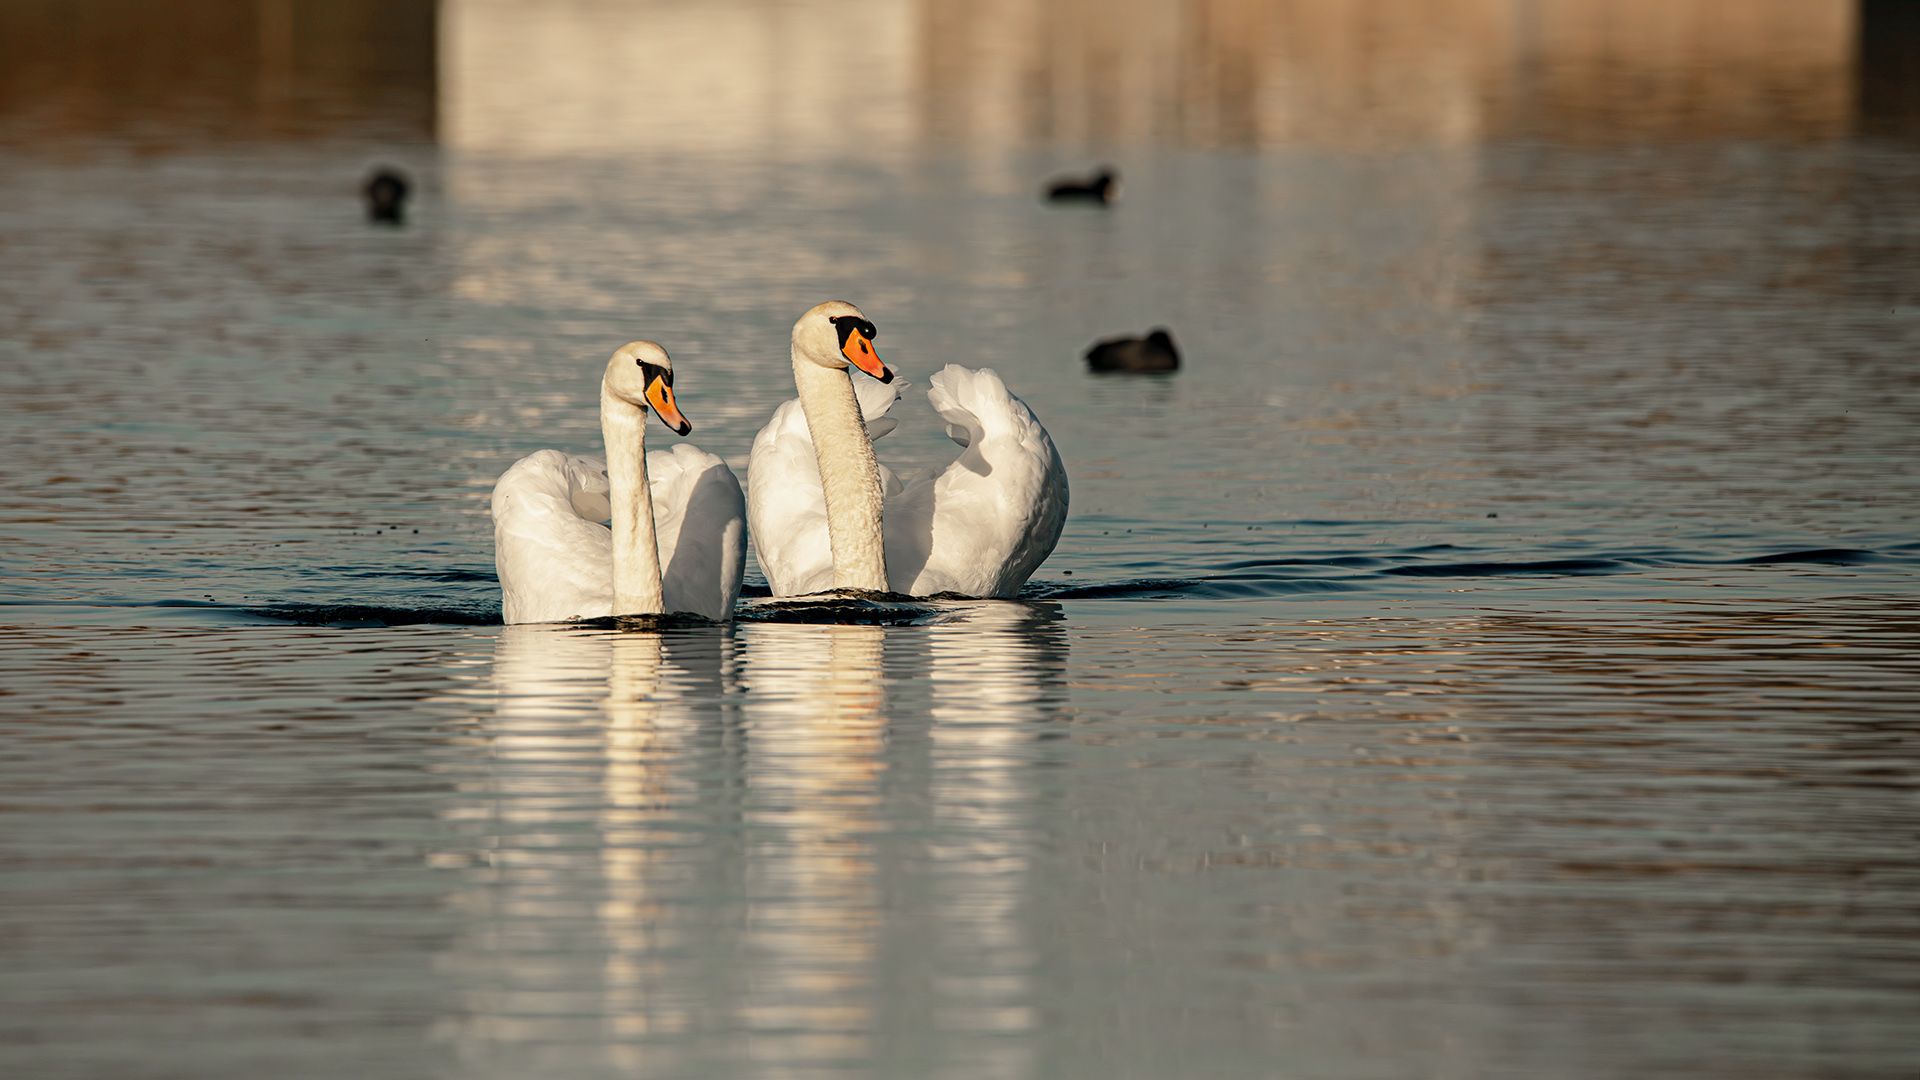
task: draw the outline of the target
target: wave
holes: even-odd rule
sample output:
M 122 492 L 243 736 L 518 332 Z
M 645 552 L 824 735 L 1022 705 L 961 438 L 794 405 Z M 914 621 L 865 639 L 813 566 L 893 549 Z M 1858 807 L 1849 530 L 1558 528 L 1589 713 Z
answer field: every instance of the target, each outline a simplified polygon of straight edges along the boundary
M 1452 563 L 1426 563 L 1388 566 L 1378 572 L 1390 576 L 1447 577 L 1484 577 L 1544 575 L 1565 576 L 1614 573 L 1634 565 L 1629 560 L 1609 558 L 1583 558 L 1528 561 L 1475 561 Z
M 1094 583 L 1043 580 L 1029 583 L 1021 595 L 1023 599 L 1221 599 L 1360 590 L 1387 579 L 1426 578 L 1523 579 L 1587 577 L 1626 574 L 1664 568 L 1809 566 L 1848 567 L 1887 563 L 1920 564 L 1920 544 L 1897 544 L 1884 551 L 1852 548 L 1792 549 L 1734 558 L 1672 550 L 1603 553 L 1561 558 L 1471 558 L 1479 549 L 1450 544 L 1432 544 L 1379 554 L 1335 553 L 1314 555 L 1302 554 L 1238 560 L 1194 577 L 1146 577 Z
M 1875 552 L 1863 549 L 1824 548 L 1801 551 L 1790 551 L 1757 556 L 1732 561 L 1732 565 L 1813 564 L 1822 565 L 1860 565 L 1882 561 L 1885 557 Z
M 502 619 L 498 606 L 392 606 L 351 603 L 281 603 L 235 607 L 230 605 L 202 604 L 197 606 L 222 608 L 239 617 L 303 626 L 339 628 L 362 628 L 416 625 L 498 625 Z
M 1391 551 L 1286 552 L 1225 562 L 1184 576 L 1150 574 L 1099 581 L 1044 579 L 1031 582 L 1018 594 L 1021 601 L 1170 600 L 1229 600 L 1362 591 L 1412 579 L 1532 580 L 1624 575 L 1651 570 L 1717 567 L 1755 572 L 1799 566 L 1841 569 L 1875 565 L 1920 566 L 1920 543 L 1900 542 L 1878 550 L 1846 547 L 1806 547 L 1739 555 L 1661 548 L 1585 553 L 1554 558 L 1503 558 L 1493 549 L 1447 544 L 1422 545 Z M 338 628 L 426 625 L 482 626 L 500 623 L 494 575 L 475 568 L 385 567 L 381 576 L 404 581 L 378 601 L 268 602 L 236 605 L 196 599 L 105 599 L 89 601 L 0 598 L 0 607 L 43 605 L 207 610 L 246 620 Z M 936 622 L 952 613 L 951 597 L 926 598 L 847 592 L 775 601 L 762 580 L 748 579 L 736 617 L 741 622 L 818 622 L 875 625 L 916 625 Z M 462 584 L 444 595 L 420 595 L 419 582 Z M 1116 562 L 1116 569 L 1152 570 L 1152 563 Z M 370 568 L 342 568 L 348 578 L 368 577 Z M 593 625 L 631 626 L 634 620 L 595 620 Z M 649 625 L 698 624 L 699 620 L 665 619 Z M 301 576 L 310 578 L 327 568 L 310 566 Z
M 452 606 L 394 606 L 347 603 L 291 603 L 235 607 L 215 603 L 164 601 L 150 606 L 179 606 L 223 610 L 235 616 L 294 625 L 336 628 L 369 628 L 417 625 L 499 625 L 502 616 L 498 607 Z M 830 594 L 785 600 L 751 600 L 736 611 L 736 621 L 746 623 L 826 623 L 864 625 L 921 625 L 951 617 L 951 608 L 941 606 L 942 598 L 918 598 L 885 594 L 865 595 Z M 666 629 L 712 625 L 707 620 L 691 615 L 628 616 L 575 620 L 574 625 L 607 629 Z
M 1174 598 L 1231 599 L 1313 592 L 1333 592 L 1357 590 L 1363 587 L 1357 583 L 1342 581 L 1259 578 L 1224 575 L 1189 579 L 1142 579 L 1100 583 L 1070 584 L 1051 582 L 1031 582 L 1018 596 L 1024 600 L 1109 599 L 1170 599 Z
M 943 597 L 919 598 L 897 594 L 840 590 L 833 593 L 783 599 L 764 599 L 741 606 L 735 613 L 736 620 L 744 622 L 795 623 L 828 623 L 862 625 L 922 625 L 949 617 L 951 609 L 940 607 Z

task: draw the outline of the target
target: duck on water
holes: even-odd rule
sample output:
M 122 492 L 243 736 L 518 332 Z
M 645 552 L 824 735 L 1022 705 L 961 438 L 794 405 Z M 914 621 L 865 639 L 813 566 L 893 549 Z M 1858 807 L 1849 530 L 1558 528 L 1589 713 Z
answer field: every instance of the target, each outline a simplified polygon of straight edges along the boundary
M 1104 373 L 1148 373 L 1177 371 L 1180 366 L 1180 357 L 1169 332 L 1164 328 L 1154 328 L 1145 338 L 1117 337 L 1099 341 L 1086 351 L 1085 358 L 1090 371 Z

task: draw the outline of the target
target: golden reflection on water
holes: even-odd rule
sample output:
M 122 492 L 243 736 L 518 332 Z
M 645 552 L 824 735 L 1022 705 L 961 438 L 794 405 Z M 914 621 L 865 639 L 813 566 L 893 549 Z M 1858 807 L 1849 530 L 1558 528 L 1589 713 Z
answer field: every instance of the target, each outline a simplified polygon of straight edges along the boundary
M 687 815 L 680 771 L 701 730 L 731 686 L 726 634 L 668 640 L 659 634 L 604 632 L 564 626 L 515 626 L 501 629 L 494 658 L 495 710 L 485 729 L 491 751 L 486 781 L 474 792 L 485 803 L 483 863 L 455 904 L 468 912 L 470 932 L 451 962 L 470 971 L 465 1017 L 449 1027 L 455 1042 L 483 1057 L 482 1046 L 516 1045 L 537 1062 L 543 1045 L 557 1038 L 585 1040 L 617 1067 L 637 1065 L 638 1041 L 690 1030 L 698 1021 L 697 996 L 675 976 L 677 951 L 700 947 L 670 889 L 688 875 L 684 832 L 674 829 Z M 583 978 L 586 967 L 548 962 L 555 955 L 598 957 L 597 978 Z M 581 780 L 597 771 L 597 796 Z
M 538 156 L 640 152 L 649 154 L 775 147 L 789 143 L 826 153 L 862 155 L 873 142 L 897 143 L 908 131 L 905 107 L 912 26 L 909 7 L 880 0 L 803 4 L 754 2 L 630 4 L 574 0 L 530 5 L 509 0 L 449 0 L 442 6 L 442 133 L 445 144 L 459 149 Z
M 1022 913 L 1028 898 L 1033 831 L 1032 750 L 1043 729 L 1051 697 L 1061 679 L 1058 654 L 1049 655 L 1035 631 L 1036 610 L 1021 604 L 971 604 L 953 619 L 930 628 L 932 813 L 946 840 L 933 846 L 939 892 L 935 920 L 943 953 L 953 958 L 934 1019 L 941 1030 L 1003 1036 L 1032 1031 L 1041 1024 L 1040 1003 L 1029 975 L 1037 948 Z M 983 1041 L 976 1075 L 1030 1076 L 1035 1063 L 1031 1045 L 1021 1041 Z
M 693 7 L 580 2 L 533 6 L 494 0 L 451 0 L 445 7 L 442 131 L 450 146 L 527 155 L 787 147 L 825 156 L 928 138 L 999 145 L 1052 141 L 1093 146 L 1150 142 L 1202 145 L 1454 143 L 1517 135 L 1556 137 L 1824 137 L 1845 133 L 1852 121 L 1856 14 L 1846 0 L 1605 0 L 1544 4 L 1475 0 L 1334 4 L 1305 0 L 975 2 L 924 0 L 919 5 L 734 2 Z
M 754 1034 L 749 1055 L 766 1064 L 870 1058 L 875 1017 L 870 992 L 876 966 L 881 907 L 873 849 L 867 838 L 881 831 L 879 783 L 887 767 L 882 628 L 874 626 L 774 624 L 744 627 L 746 715 L 753 747 L 747 773 L 756 808 L 748 823 L 763 827 L 768 839 L 755 845 L 746 884 L 750 896 L 764 899 L 749 908 L 746 943 L 763 961 L 739 1013 L 739 1025 Z
M 1033 750 L 1065 679 L 1050 610 L 992 602 L 954 609 L 939 624 L 902 635 L 877 626 L 753 623 L 709 634 L 605 632 L 559 626 L 505 627 L 497 640 L 487 774 L 465 788 L 482 807 L 453 814 L 478 840 L 476 852 L 437 855 L 435 865 L 472 867 L 453 905 L 468 915 L 445 966 L 464 973 L 465 1015 L 443 1024 L 443 1033 L 475 1061 L 508 1047 L 532 1066 L 555 1040 L 581 1040 L 621 1069 L 662 1063 L 660 1042 L 724 1028 L 745 1035 L 734 1052 L 761 1065 L 885 1059 L 875 1034 L 907 1026 L 961 1039 L 1030 1033 L 1040 1022 L 1029 971 L 1037 951 L 1024 917 L 1031 867 Z M 1032 1046 L 998 1037 L 959 1052 L 975 1075 L 1028 1075 Z M 924 866 L 936 893 L 908 926 L 898 885 L 918 876 Z M 929 951 L 942 957 L 943 976 L 930 985 L 893 986 L 894 970 L 920 970 Z M 750 976 L 710 982 L 701 957 L 748 956 Z M 597 957 L 597 969 L 550 962 L 554 956 Z M 917 685 L 914 702 L 890 702 L 889 688 Z M 597 788 L 581 788 L 582 773 L 597 774 Z M 902 730 L 890 716 L 921 717 Z
M 676 945 L 676 928 L 650 886 L 662 863 L 672 861 L 671 835 L 658 832 L 658 816 L 672 813 L 671 769 L 696 721 L 685 708 L 676 707 L 677 692 L 665 678 L 663 640 L 658 634 L 621 633 L 608 635 L 609 663 L 602 800 L 596 815 L 604 890 L 596 914 L 608 942 L 602 969 L 605 996 L 598 1011 L 607 1029 L 605 1039 L 618 1059 L 620 1044 L 634 1038 L 686 1030 L 692 1022 L 686 1004 L 673 1000 L 671 981 L 659 957 Z

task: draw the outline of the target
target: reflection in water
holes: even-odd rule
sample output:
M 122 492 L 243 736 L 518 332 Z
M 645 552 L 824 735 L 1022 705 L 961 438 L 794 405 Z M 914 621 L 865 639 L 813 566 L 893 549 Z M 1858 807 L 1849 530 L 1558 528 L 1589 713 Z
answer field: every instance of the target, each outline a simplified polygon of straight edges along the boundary
M 591 1014 L 557 1007 L 574 987 L 591 996 L 578 965 L 558 971 L 542 967 L 535 958 L 543 954 L 600 955 L 600 944 L 586 941 L 592 924 L 584 917 L 600 867 L 600 847 L 567 842 L 577 820 L 582 767 L 601 755 L 595 741 L 611 656 L 604 635 L 558 626 L 505 627 L 498 637 L 492 672 L 497 693 L 494 716 L 486 727 L 489 763 L 483 779 L 472 784 L 482 828 L 471 886 L 455 899 L 471 928 L 469 940 L 454 952 L 466 986 L 467 1007 L 455 1040 L 463 1047 L 486 1048 L 468 1058 L 474 1063 L 540 1039 L 556 1014 Z
M 1479 0 L 1444 3 L 1329 4 L 1306 0 L 1190 4 L 1174 0 L 924 1 L 917 6 L 737 1 L 701 5 L 590 3 L 528 5 L 496 0 L 448 0 L 441 126 L 450 145 L 469 150 L 539 155 L 599 154 L 617 150 L 776 150 L 832 158 L 849 142 L 894 149 L 921 137 L 999 147 L 1026 142 L 1072 146 L 1164 142 L 1234 146 L 1291 143 L 1382 146 L 1526 136 L 1572 139 L 1755 137 L 1819 138 L 1845 133 L 1855 101 L 1847 77 L 1856 49 L 1854 5 L 1843 0 L 1605 0 L 1541 5 Z M 645 95 L 605 72 L 648 70 Z M 859 63 L 809 62 L 843 54 L 851 33 Z
M 334 137 L 418 139 L 432 137 L 437 86 L 436 0 L 162 0 L 84 0 L 15 0 L 0 6 L 0 133 L 21 136 L 23 146 L 83 136 L 133 139 L 160 148 L 209 140 Z
M 1492 0 L 1334 4 L 1305 0 L 1224 0 L 1199 4 L 1162 0 L 1071 0 L 1042 4 L 926 0 L 916 44 L 923 125 L 928 133 L 998 144 L 1020 140 L 1105 144 L 1172 140 L 1205 145 L 1318 144 L 1386 146 L 1524 136 L 1555 138 L 1829 136 L 1845 131 L 1851 99 L 1844 76 L 1852 55 L 1852 5 L 1844 0 L 1600 0 L 1534 4 Z
M 671 898 L 657 895 L 657 883 L 674 877 L 681 836 L 660 826 L 676 817 L 673 768 L 685 755 L 698 723 L 668 671 L 662 636 L 650 633 L 611 634 L 601 803 L 595 817 L 604 886 L 595 914 L 607 940 L 600 977 L 604 992 L 593 1011 L 603 1023 L 602 1039 L 614 1064 L 629 1068 L 639 1064 L 631 1046 L 634 1041 L 688 1030 L 694 1021 L 693 998 L 673 981 L 671 968 L 662 960 L 683 942 L 681 928 L 665 917 Z
M 1857 114 L 1861 131 L 1878 134 L 1893 132 L 1912 133 L 1920 128 L 1920 63 L 1915 62 L 1916 49 L 1920 49 L 1920 5 L 1907 0 L 1859 0 L 1856 72 Z
M 880 783 L 888 767 L 882 627 L 768 624 L 745 627 L 745 716 L 751 735 L 748 781 L 754 795 L 749 821 L 756 835 L 747 880 L 748 895 L 756 899 L 746 929 L 746 947 L 763 960 L 736 1021 L 751 1034 L 750 1055 L 762 1065 L 805 1066 L 872 1057 L 877 962 L 883 907 L 872 839 L 882 828 Z
M 931 803 L 938 839 L 931 847 L 936 942 L 945 972 L 933 1027 L 967 1036 L 967 1076 L 1034 1076 L 1038 1062 L 1032 1041 L 1015 1037 L 1035 1032 L 1045 1005 L 1031 979 L 1038 947 L 1024 909 L 1031 901 L 1030 864 L 1037 846 L 1032 769 L 1044 722 L 1063 697 L 1064 644 L 1052 605 L 980 604 L 968 606 L 956 620 L 930 627 L 927 642 L 931 673 Z
M 1854 58 L 1853 0 L 1587 0 L 1580 2 L 1501 4 L 1514 45 L 1505 70 L 1495 69 L 1488 90 L 1495 103 L 1487 134 L 1573 141 L 1752 139 L 1827 139 L 1846 133 L 1853 101 L 1846 76 Z
M 343 1046 L 374 1064 L 360 1075 L 446 1076 L 1063 1075 L 1263 1075 L 1275 1060 L 1306 1076 L 1396 1075 L 1633 1075 L 1701 1061 L 1688 1075 L 1896 1075 L 1909 1062 L 1920 907 L 1911 850 L 1920 772 L 1920 626 L 1906 597 L 1757 602 L 1751 596 L 1683 604 L 1537 599 L 1525 610 L 1307 618 L 1324 605 L 1188 629 L 1178 603 L 1144 627 L 1083 602 L 1058 622 L 1046 610 L 970 604 L 950 624 L 614 634 L 588 629 L 117 628 L 38 626 L 1 632 L 0 933 L 11 943 L 0 1006 L 35 1038 L 0 1050 L 103 1077 L 150 1071 L 156 1045 L 183 1076 L 337 1073 Z M 186 1015 L 204 1018 L 206 1038 L 167 1042 Z
M 1917 28 L 1904 0 L 1590 0 L 1536 5 L 1480 0 L 1443 3 L 1328 4 L 1305 0 L 1192 4 L 1166 0 L 1015 2 L 828 3 L 817 0 L 738 0 L 696 5 L 590 0 L 540 5 L 496 0 L 296 0 L 61 3 L 31 0 L 0 6 L 0 128 L 37 136 L 112 135 L 437 137 L 458 150 L 542 156 L 671 151 L 793 151 L 820 158 L 929 138 L 999 146 L 1017 142 L 1386 145 L 1540 135 L 1557 139 L 1833 137 L 1851 129 L 1910 128 L 1917 115 L 1909 55 Z M 644 93 L 614 72 L 646 71 Z
M 700 4 L 585 2 L 527 4 L 509 0 L 446 0 L 442 10 L 445 54 L 441 124 L 445 145 L 466 151 L 549 156 L 597 155 L 633 149 L 649 155 L 788 147 L 815 156 L 832 156 L 900 138 L 910 29 L 906 6 L 877 0 L 800 3 L 735 0 Z
M 686 843 L 708 809 L 726 813 L 724 790 L 720 807 L 693 806 L 685 791 L 687 762 L 712 749 L 700 741 L 725 728 L 731 679 L 727 630 L 691 634 L 618 633 L 557 626 L 515 626 L 501 630 L 495 659 L 496 709 L 488 728 L 492 759 L 482 796 L 487 800 L 487 865 L 460 901 L 476 928 L 456 961 L 472 971 L 468 1016 L 457 1028 L 460 1044 L 495 1061 L 501 1055 L 535 1069 L 556 1040 L 597 1046 L 609 1067 L 633 1067 L 639 1042 L 690 1030 L 698 1020 L 699 976 L 680 970 L 673 958 L 705 945 L 679 905 L 687 881 L 699 881 L 726 849 Z M 582 783 L 583 773 L 598 772 L 597 799 Z
M 446 1029 L 468 1059 L 536 1068 L 593 1046 L 609 1068 L 661 1072 L 724 1060 L 804 1069 L 861 1060 L 917 1062 L 934 1048 L 964 1076 L 1031 1075 L 1038 1004 L 1028 978 L 1036 947 L 1024 920 L 1033 826 L 1030 773 L 1038 734 L 1062 694 L 1063 641 L 1050 608 L 994 603 L 958 606 L 943 623 L 913 628 L 765 623 L 659 634 L 542 626 L 507 627 L 499 634 L 488 775 L 469 792 L 483 802 L 481 859 L 456 903 L 471 928 L 447 963 L 465 977 L 467 1015 Z M 893 1045 L 889 1032 L 935 1032 L 927 1045 Z M 928 953 L 940 957 L 941 979 L 926 983 Z M 600 778 L 591 796 L 579 780 L 590 771 Z

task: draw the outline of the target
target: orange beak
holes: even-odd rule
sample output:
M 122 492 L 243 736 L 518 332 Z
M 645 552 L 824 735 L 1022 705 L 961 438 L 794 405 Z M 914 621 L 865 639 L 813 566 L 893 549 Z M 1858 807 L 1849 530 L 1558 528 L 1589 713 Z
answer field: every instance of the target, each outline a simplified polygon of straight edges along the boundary
M 647 388 L 645 396 L 650 406 L 665 426 L 683 437 L 691 432 L 691 425 L 680 412 L 675 401 L 672 388 L 666 384 L 665 379 L 656 378 Z
M 842 349 L 844 355 L 854 366 L 883 383 L 890 383 L 893 377 L 892 373 L 884 364 L 867 337 L 858 330 L 853 330 L 848 333 Z

